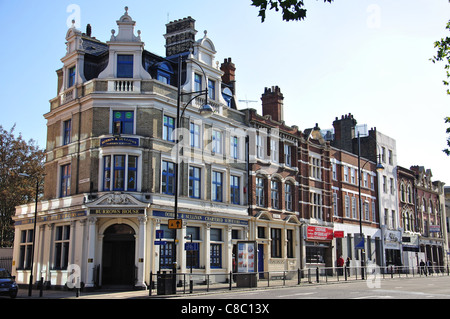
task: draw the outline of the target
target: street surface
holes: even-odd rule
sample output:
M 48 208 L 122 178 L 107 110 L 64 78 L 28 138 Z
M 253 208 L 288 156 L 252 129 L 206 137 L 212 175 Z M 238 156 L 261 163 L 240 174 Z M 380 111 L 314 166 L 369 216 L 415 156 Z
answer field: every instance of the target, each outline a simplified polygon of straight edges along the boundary
M 443 276 L 441 277 L 402 278 L 394 279 L 380 279 L 378 289 L 376 283 L 372 282 L 362 281 L 345 282 L 336 284 L 312 285 L 307 284 L 295 287 L 278 288 L 249 291 L 238 291 L 191 296 L 185 295 L 176 298 L 179 299 L 246 299 L 270 299 L 274 300 L 293 299 L 450 299 L 450 276 Z

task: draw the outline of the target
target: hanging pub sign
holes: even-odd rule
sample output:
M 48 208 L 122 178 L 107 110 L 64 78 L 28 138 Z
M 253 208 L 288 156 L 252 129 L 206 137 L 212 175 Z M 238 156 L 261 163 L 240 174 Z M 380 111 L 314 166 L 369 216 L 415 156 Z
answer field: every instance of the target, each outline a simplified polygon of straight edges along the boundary
M 237 263 L 237 273 L 250 273 L 257 272 L 257 251 L 256 242 L 252 241 L 237 242 L 237 257 L 236 255 Z

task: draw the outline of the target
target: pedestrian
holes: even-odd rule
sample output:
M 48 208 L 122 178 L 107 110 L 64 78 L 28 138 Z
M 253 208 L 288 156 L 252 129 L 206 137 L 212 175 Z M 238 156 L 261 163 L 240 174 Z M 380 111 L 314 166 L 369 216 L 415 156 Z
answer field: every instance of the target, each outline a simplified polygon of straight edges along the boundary
M 343 275 L 343 269 L 344 263 L 345 263 L 343 258 L 342 255 L 338 258 L 337 262 L 338 270 L 339 275 Z
M 347 276 L 350 276 L 350 264 L 351 260 L 350 257 L 347 257 L 346 262 L 346 268 Z
M 432 269 L 433 271 L 432 266 L 432 264 L 430 260 L 429 259 L 426 261 L 427 271 L 431 276 L 432 273 Z
M 420 268 L 420 273 L 421 275 L 424 274 L 427 276 L 427 275 L 425 267 L 425 262 L 423 260 L 422 258 L 419 264 Z

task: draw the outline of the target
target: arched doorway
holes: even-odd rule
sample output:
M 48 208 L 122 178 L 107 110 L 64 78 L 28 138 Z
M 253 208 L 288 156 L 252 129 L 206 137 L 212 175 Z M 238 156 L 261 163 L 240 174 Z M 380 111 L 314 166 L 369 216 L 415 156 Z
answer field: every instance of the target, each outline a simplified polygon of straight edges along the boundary
M 105 286 L 130 286 L 134 285 L 135 269 L 135 232 L 133 228 L 125 224 L 116 224 L 107 228 L 104 233 L 103 242 L 102 271 L 102 285 Z

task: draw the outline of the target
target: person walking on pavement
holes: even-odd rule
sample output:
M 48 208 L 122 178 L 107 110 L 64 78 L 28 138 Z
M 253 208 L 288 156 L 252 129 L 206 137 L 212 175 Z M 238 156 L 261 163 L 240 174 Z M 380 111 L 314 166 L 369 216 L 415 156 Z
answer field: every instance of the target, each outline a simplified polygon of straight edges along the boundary
M 344 263 L 345 263 L 343 258 L 342 255 L 338 258 L 337 262 L 338 270 L 339 275 L 343 275 L 343 269 Z
M 422 258 L 419 264 L 420 268 L 420 272 L 421 274 L 425 274 L 426 277 L 427 275 L 427 274 L 425 266 L 425 263 Z

